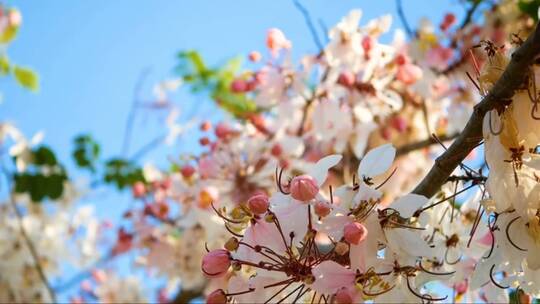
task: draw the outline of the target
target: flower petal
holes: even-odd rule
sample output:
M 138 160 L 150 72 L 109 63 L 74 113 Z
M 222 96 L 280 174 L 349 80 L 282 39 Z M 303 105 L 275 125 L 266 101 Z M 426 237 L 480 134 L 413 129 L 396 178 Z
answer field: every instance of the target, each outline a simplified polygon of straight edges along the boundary
M 412 216 L 414 212 L 424 205 L 429 201 L 425 196 L 420 195 L 411 193 L 404 196 L 398 199 L 390 205 L 391 208 L 397 210 L 400 214 L 401 217 L 408 218 Z
M 373 178 L 385 172 L 390 168 L 395 157 L 396 151 L 395 147 L 391 144 L 385 144 L 369 151 L 361 161 L 358 170 L 358 177 L 369 177 Z
M 330 155 L 323 158 L 318 161 L 313 167 L 308 170 L 307 174 L 314 178 L 317 182 L 318 186 L 321 186 L 326 180 L 328 174 L 328 170 L 338 164 L 342 158 L 342 156 L 338 154 L 333 154 L 335 155 Z
M 346 268 L 339 264 L 333 261 L 325 261 L 312 269 L 312 273 L 315 278 L 315 282 L 312 284 L 311 288 L 317 292 L 321 294 L 333 294 L 339 289 L 346 286 L 352 286 L 354 282 L 355 278 L 355 272 L 351 270 Z

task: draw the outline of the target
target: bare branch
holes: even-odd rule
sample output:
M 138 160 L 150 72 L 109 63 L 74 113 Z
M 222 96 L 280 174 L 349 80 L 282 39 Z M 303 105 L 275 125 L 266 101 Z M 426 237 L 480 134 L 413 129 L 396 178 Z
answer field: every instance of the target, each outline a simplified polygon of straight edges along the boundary
M 515 91 L 524 81 L 529 67 L 540 52 L 540 27 L 537 25 L 535 29 L 529 36 L 525 42 L 512 54 L 510 62 L 504 72 L 491 91 L 485 96 L 481 102 L 474 107 L 474 111 L 462 132 L 447 150 L 441 156 L 437 158 L 434 165 L 428 174 L 413 191 L 414 193 L 430 197 L 437 193 L 441 186 L 445 183 L 452 172 L 475 147 L 479 144 L 482 139 L 482 128 L 483 118 L 486 113 L 496 107 L 510 103 Z
M 398 15 L 405 30 L 409 38 L 412 38 L 416 35 L 415 34 L 409 24 L 405 15 L 404 10 L 403 12 L 402 1 L 400 0 L 396 0 L 396 6 Z
M 435 144 L 439 143 L 439 141 L 447 141 L 452 140 L 456 138 L 461 134 L 457 133 L 454 133 L 456 134 L 445 135 L 439 136 L 438 139 L 433 137 L 429 137 L 429 138 L 424 140 L 408 144 L 397 148 L 397 152 L 395 153 L 399 156 L 402 155 L 407 154 L 413 151 L 428 147 Z
M 320 40 L 316 29 L 314 25 L 310 14 L 306 7 L 305 7 L 297 0 L 293 0 L 293 2 L 296 8 L 301 12 L 310 31 L 314 42 L 320 51 L 324 50 L 323 49 L 323 45 Z

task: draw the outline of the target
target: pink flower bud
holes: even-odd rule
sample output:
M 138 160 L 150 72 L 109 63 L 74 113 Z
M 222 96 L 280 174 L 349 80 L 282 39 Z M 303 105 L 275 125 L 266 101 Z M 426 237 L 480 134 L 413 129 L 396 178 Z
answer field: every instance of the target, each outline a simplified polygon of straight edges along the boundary
M 211 129 L 212 125 L 209 121 L 204 121 L 206 122 L 201 123 L 200 128 L 201 131 L 209 131 Z
M 362 40 L 362 48 L 364 49 L 365 53 L 369 53 L 373 46 L 373 39 L 369 36 L 365 36 Z
M 132 188 L 132 192 L 134 197 L 136 198 L 140 198 L 144 196 L 146 193 L 146 188 L 144 183 L 140 181 L 136 182 L 135 182 Z
M 398 132 L 402 132 L 406 131 L 407 127 L 407 121 L 401 116 L 395 116 L 391 121 L 392 127 L 398 131 Z
M 273 56 L 276 56 L 278 51 L 281 49 L 286 49 L 291 48 L 291 42 L 287 39 L 282 31 L 276 28 L 273 28 L 268 30 L 266 42 L 267 46 L 270 50 Z
M 253 62 L 257 62 L 261 60 L 262 56 L 259 52 L 255 51 L 251 51 L 253 52 L 250 52 L 248 56 L 249 60 Z
M 329 204 L 325 202 L 317 202 L 314 207 L 315 213 L 316 214 L 320 217 L 324 217 L 328 215 L 330 213 L 331 209 Z
M 413 64 L 404 64 L 399 67 L 396 76 L 397 79 L 407 85 L 413 84 L 422 77 L 423 73 L 421 68 Z
M 227 301 L 227 297 L 225 293 L 222 289 L 219 289 L 212 292 L 207 296 L 206 300 L 207 304 L 225 304 Z
M 466 280 L 463 281 L 455 285 L 455 289 L 458 294 L 464 294 L 468 289 L 468 281 Z
M 186 178 L 190 178 L 195 172 L 195 168 L 193 166 L 189 165 L 184 165 L 181 169 L 180 171 L 183 177 Z
M 266 212 L 269 206 L 269 201 L 268 197 L 264 194 L 259 194 L 252 196 L 248 201 L 247 203 L 249 210 L 255 214 L 262 214 Z
M 333 299 L 333 303 L 338 304 L 349 304 L 353 303 L 353 300 L 351 292 L 346 288 L 340 288 L 335 294 Z
M 319 188 L 315 180 L 311 176 L 307 175 L 302 175 L 296 177 L 292 179 L 290 187 L 291 196 L 295 199 L 304 202 L 311 200 L 318 194 Z
M 406 56 L 402 54 L 398 54 L 400 55 L 397 55 L 395 60 L 398 65 L 403 65 L 407 63 L 408 61 Z
M 231 264 L 230 260 L 230 256 L 229 252 L 223 249 L 218 249 L 209 252 L 203 257 L 202 264 L 202 270 L 204 274 L 208 277 L 220 277 L 226 274 Z
M 199 141 L 200 145 L 205 146 L 210 144 L 210 141 L 208 137 L 201 137 Z
M 241 79 L 235 79 L 231 84 L 231 91 L 235 93 L 242 93 L 247 91 L 247 82 Z
M 283 150 L 280 144 L 276 144 L 272 146 L 271 151 L 270 151 L 273 156 L 278 157 L 282 154 Z
M 361 224 L 356 222 L 351 222 L 353 223 L 348 223 L 344 228 L 344 238 L 348 243 L 356 245 L 365 240 L 368 234 L 368 230 L 365 226 Z
M 215 129 L 215 133 L 217 137 L 222 139 L 227 137 L 231 132 L 229 125 L 223 122 L 219 122 L 221 123 L 218 123 Z
M 355 81 L 355 76 L 352 72 L 348 71 L 345 71 L 341 73 L 338 78 L 338 84 L 339 84 L 348 88 L 352 87 L 354 85 Z

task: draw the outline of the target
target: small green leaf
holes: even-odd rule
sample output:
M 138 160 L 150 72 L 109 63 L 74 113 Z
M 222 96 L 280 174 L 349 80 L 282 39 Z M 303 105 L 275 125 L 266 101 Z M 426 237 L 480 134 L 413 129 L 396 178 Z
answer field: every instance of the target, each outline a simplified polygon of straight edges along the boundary
M 37 74 L 32 70 L 28 68 L 17 66 L 15 66 L 13 71 L 15 78 L 20 85 L 27 89 L 34 91 L 38 91 L 39 89 L 39 78 Z
M 4 76 L 10 73 L 10 64 L 9 59 L 6 55 L 2 55 L 1 57 L 0 55 L 0 75 L 2 75 Z
M 45 146 L 40 146 L 35 150 L 33 151 L 34 157 L 34 163 L 41 166 L 44 165 L 53 166 L 57 164 L 57 159 L 52 150 Z
M 533 0 L 529 1 L 525 0 L 519 0 L 518 5 L 519 9 L 524 13 L 530 16 L 534 21 L 538 21 L 538 10 L 540 6 L 540 0 Z
M 6 29 L 1 33 L 0 38 L 0 42 L 1 44 L 5 44 L 9 43 L 16 37 L 18 30 L 18 26 L 14 26 L 8 25 Z

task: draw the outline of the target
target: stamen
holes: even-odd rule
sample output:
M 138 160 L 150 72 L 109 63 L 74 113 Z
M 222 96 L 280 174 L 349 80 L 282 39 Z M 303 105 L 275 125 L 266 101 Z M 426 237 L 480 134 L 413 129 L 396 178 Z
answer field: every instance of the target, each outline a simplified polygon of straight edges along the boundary
M 507 238 L 511 245 L 512 245 L 517 249 L 521 251 L 527 251 L 527 249 L 524 249 L 518 246 L 514 243 L 510 237 L 509 230 L 512 224 L 522 216 L 518 216 L 509 222 L 505 230 Z
M 501 285 L 497 282 L 495 280 L 493 276 L 493 271 L 496 265 L 494 263 L 490 269 L 490 278 L 493 284 L 501 289 L 507 289 L 511 286 L 503 286 Z

